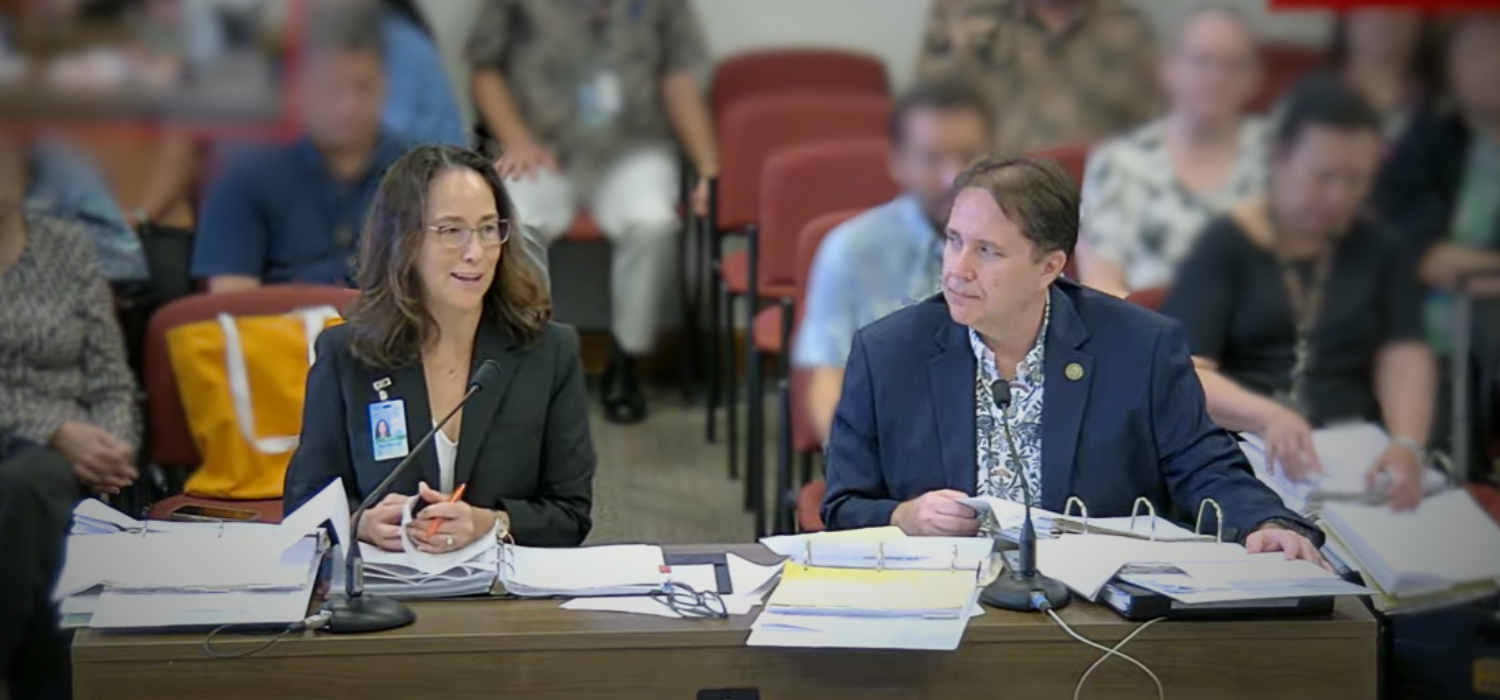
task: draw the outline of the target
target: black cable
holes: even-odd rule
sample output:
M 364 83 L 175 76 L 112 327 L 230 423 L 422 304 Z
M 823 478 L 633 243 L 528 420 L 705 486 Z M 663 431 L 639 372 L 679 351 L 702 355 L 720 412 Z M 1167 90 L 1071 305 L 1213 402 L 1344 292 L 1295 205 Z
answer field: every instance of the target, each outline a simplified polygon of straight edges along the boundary
M 222 625 L 212 630 L 206 637 L 203 643 L 204 654 L 216 659 L 229 660 L 244 658 L 262 652 L 289 635 L 309 630 L 317 630 L 327 625 L 331 617 L 328 613 L 321 612 L 298 622 L 293 623 L 258 646 L 247 650 L 230 654 L 222 654 L 214 650 L 212 646 L 213 639 L 222 632 L 233 627 L 243 627 L 247 625 L 230 624 Z

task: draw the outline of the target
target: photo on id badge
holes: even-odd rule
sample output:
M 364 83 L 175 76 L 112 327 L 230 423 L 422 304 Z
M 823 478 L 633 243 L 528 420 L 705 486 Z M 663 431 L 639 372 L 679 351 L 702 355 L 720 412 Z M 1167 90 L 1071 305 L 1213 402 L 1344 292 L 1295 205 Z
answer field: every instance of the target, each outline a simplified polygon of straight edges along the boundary
M 403 401 L 399 399 L 369 405 L 370 428 L 372 439 L 372 451 L 375 462 L 403 457 L 408 454 L 407 433 Z

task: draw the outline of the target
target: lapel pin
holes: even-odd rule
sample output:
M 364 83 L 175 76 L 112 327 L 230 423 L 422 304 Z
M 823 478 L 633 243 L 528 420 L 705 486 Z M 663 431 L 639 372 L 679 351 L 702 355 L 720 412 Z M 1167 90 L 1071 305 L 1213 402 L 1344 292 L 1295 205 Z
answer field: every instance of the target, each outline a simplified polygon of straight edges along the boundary
M 1064 374 L 1067 379 L 1071 381 L 1078 381 L 1084 376 L 1084 372 L 1083 368 L 1080 364 L 1075 362 L 1076 363 L 1070 363 L 1065 367 Z

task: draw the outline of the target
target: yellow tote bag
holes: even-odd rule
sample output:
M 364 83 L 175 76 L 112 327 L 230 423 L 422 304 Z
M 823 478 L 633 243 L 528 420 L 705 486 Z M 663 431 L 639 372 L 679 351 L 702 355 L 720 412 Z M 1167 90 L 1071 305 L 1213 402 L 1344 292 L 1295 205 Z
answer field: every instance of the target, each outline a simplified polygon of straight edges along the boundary
M 315 339 L 326 328 L 341 322 L 337 309 L 325 306 L 274 316 L 233 316 L 221 313 L 216 320 L 187 324 L 167 332 L 169 355 L 191 435 L 203 461 L 186 483 L 185 492 L 200 497 L 246 500 L 281 498 L 285 471 L 299 440 L 307 373 L 314 360 Z

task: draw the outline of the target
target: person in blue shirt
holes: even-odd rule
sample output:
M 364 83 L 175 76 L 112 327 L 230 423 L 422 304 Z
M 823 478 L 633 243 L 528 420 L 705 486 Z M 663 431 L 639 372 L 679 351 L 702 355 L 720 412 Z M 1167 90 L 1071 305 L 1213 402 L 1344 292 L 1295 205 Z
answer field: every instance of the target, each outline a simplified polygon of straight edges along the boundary
M 899 100 L 891 118 L 891 174 L 904 192 L 895 200 L 857 216 L 831 231 L 820 245 L 810 272 L 805 301 L 806 310 L 794 343 L 792 359 L 795 367 L 810 371 L 811 382 L 804 403 L 821 440 L 826 442 L 844 378 L 844 367 L 857 329 L 937 291 L 942 257 L 940 227 L 947 214 L 949 191 L 959 173 L 986 153 L 993 128 L 990 109 L 979 92 L 963 81 L 937 78 L 914 87 Z
M 354 277 L 359 238 L 369 204 L 386 169 L 405 153 L 409 142 L 381 127 L 381 110 L 386 94 L 381 37 L 378 22 L 356 21 L 352 14 L 341 12 L 313 18 L 309 44 L 297 79 L 306 137 L 291 145 L 262 147 L 237 159 L 210 189 L 200 220 L 192 266 L 193 276 L 207 279 L 211 292 L 239 290 L 277 283 L 304 283 L 348 286 Z
M 88 235 L 95 248 L 104 277 L 111 282 L 134 282 L 148 279 L 149 271 L 141 241 L 123 214 L 112 192 L 86 155 L 57 138 L 42 137 L 29 148 L 31 179 L 24 203 L 25 208 L 77 223 Z
M 437 47 L 428 32 L 416 21 L 420 18 L 384 2 L 382 23 L 388 91 L 383 118 L 386 128 L 416 143 L 438 143 L 467 146 L 469 138 Z

